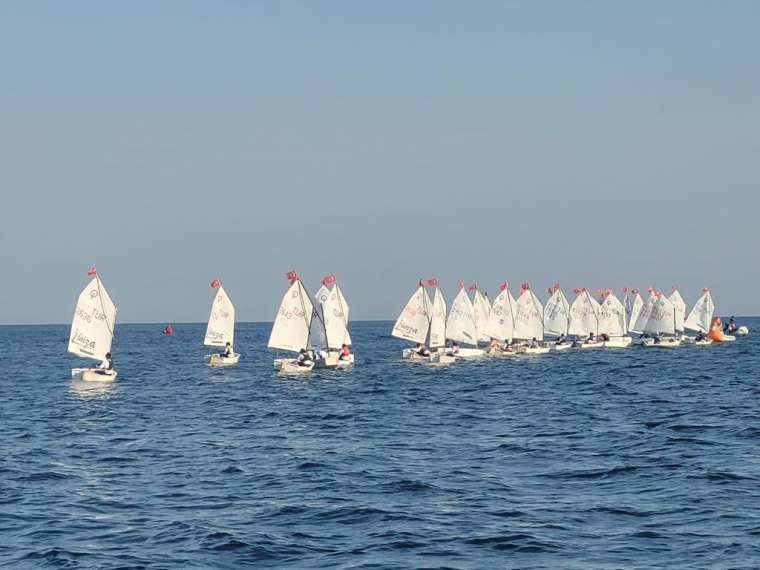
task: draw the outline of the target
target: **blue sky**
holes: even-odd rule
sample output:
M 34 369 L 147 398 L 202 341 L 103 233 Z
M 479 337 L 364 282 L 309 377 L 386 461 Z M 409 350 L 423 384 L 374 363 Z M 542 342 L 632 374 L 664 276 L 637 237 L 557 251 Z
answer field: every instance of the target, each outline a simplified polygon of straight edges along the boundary
M 212 295 L 207 282 L 218 276 L 236 303 L 239 320 L 271 320 L 287 283 L 283 273 L 294 267 L 314 290 L 323 275 L 336 272 L 357 319 L 394 318 L 420 277 L 438 276 L 451 299 L 460 277 L 493 292 L 504 278 L 515 285 L 527 280 L 540 292 L 557 280 L 566 288 L 679 286 L 690 305 L 704 285 L 712 288 L 720 313 L 758 314 L 760 306 L 751 291 L 758 278 L 758 159 L 760 148 L 760 5 L 756 2 L 299 2 L 240 1 L 216 2 L 0 2 L 0 265 L 0 323 L 67 322 L 89 266 L 95 262 L 120 310 L 121 322 L 205 321 Z

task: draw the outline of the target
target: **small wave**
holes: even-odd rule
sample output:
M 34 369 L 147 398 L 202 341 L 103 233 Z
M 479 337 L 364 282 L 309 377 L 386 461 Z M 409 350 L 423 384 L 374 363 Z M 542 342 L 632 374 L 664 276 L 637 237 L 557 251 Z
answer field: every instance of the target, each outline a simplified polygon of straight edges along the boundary
M 64 480 L 73 478 L 73 476 L 57 472 L 51 471 L 45 472 L 39 472 L 26 475 L 16 478 L 17 481 L 33 482 L 40 481 L 47 481 Z
M 585 480 L 604 479 L 632 473 L 640 469 L 640 467 L 634 466 L 619 466 L 608 469 L 591 469 L 564 471 L 543 475 L 546 477 L 556 479 L 572 479 Z
M 540 541 L 531 535 L 523 533 L 512 533 L 514 534 L 493 535 L 493 536 L 469 538 L 464 540 L 466 544 L 489 547 L 498 550 L 510 550 L 518 552 L 532 553 L 549 552 L 557 549 L 555 545 Z

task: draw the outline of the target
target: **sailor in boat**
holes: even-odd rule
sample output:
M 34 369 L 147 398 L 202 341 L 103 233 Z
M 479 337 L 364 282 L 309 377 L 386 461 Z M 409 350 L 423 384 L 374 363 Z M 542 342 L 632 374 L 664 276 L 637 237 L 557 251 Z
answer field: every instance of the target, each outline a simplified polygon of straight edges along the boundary
M 297 358 L 297 362 L 298 366 L 302 366 L 305 367 L 310 366 L 314 363 L 313 356 L 305 349 L 301 349 Z
M 112 356 L 110 352 L 105 355 L 105 359 L 100 363 L 96 370 L 96 373 L 102 375 L 109 375 L 113 368 Z
M 606 333 L 602 333 L 600 336 L 600 340 L 606 342 L 610 340 L 610 338 L 608 334 Z
M 660 344 L 661 340 L 660 334 L 658 333 L 657 332 L 654 336 L 654 344 Z
M 695 342 L 699 342 L 703 341 L 707 338 L 704 332 L 700 331 L 699 331 L 697 335 L 695 337 Z
M 537 337 L 533 337 L 529 344 L 529 348 L 539 348 L 539 344 L 536 338 Z
M 585 341 L 585 344 L 591 344 L 595 342 L 596 342 L 595 336 L 593 332 L 591 332 L 588 337 Z
M 724 323 L 723 332 L 727 334 L 731 334 L 735 333 L 737 328 L 738 328 L 735 322 L 735 320 L 733 316 L 731 316 L 729 320 L 725 325 Z
M 490 352 L 494 352 L 500 349 L 498 339 L 491 337 L 490 339 L 489 350 Z
M 223 358 L 229 358 L 233 356 L 234 355 L 230 342 L 226 342 L 225 348 L 223 352 L 219 355 Z
M 350 360 L 350 348 L 347 344 L 343 344 L 342 347 L 339 358 L 339 360 Z
M 567 343 L 567 339 L 565 334 L 563 333 L 561 333 L 555 344 L 558 345 L 563 345 Z
M 428 348 L 423 344 L 422 343 L 418 343 L 415 349 L 415 352 L 419 355 L 425 357 L 430 356 L 430 352 Z
M 458 342 L 457 343 L 456 341 L 452 343 L 451 352 L 452 355 L 456 355 L 459 354 L 460 350 L 460 348 Z

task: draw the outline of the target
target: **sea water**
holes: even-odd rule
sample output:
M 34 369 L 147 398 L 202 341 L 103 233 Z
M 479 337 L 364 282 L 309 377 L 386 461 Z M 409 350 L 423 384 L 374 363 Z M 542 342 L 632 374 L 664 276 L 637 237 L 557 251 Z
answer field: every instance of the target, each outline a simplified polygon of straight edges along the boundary
M 748 568 L 760 566 L 760 319 L 739 319 L 759 334 L 711 347 L 600 349 L 472 361 L 442 367 L 402 361 L 398 356 L 405 344 L 389 337 L 391 323 L 352 323 L 357 367 L 295 376 L 275 375 L 266 345 L 270 324 L 238 324 L 235 349 L 243 355 L 238 366 L 219 370 L 204 365 L 203 324 L 176 325 L 174 335 L 162 335 L 162 325 L 118 325 L 113 351 L 119 377 L 114 383 L 86 383 L 70 379 L 70 368 L 83 362 L 66 354 L 67 326 L 0 327 L 0 567 L 23 568 Z

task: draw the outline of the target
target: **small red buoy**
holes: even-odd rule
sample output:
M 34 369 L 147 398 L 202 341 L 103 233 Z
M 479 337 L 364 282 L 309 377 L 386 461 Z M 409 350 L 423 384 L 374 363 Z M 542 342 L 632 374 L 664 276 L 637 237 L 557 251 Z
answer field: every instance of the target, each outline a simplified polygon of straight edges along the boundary
M 173 330 L 174 331 L 172 324 L 168 324 L 164 327 L 163 332 L 165 334 L 173 334 Z

